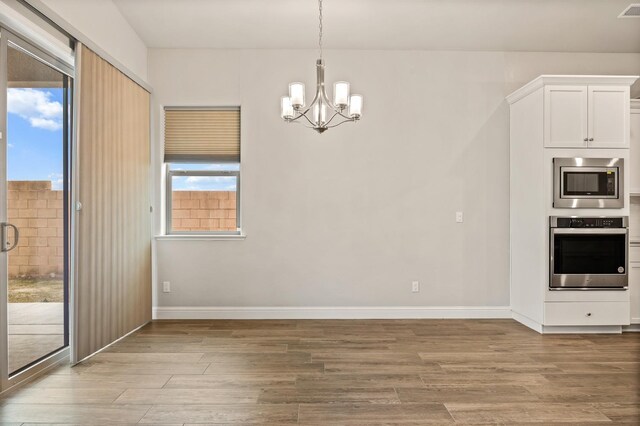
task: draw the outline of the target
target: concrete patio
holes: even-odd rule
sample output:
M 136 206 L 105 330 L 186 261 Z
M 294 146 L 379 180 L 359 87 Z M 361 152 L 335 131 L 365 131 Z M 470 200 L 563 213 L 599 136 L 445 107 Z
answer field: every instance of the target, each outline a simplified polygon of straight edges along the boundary
M 63 303 L 8 303 L 8 310 L 9 371 L 12 372 L 57 349 L 62 347 L 64 343 Z

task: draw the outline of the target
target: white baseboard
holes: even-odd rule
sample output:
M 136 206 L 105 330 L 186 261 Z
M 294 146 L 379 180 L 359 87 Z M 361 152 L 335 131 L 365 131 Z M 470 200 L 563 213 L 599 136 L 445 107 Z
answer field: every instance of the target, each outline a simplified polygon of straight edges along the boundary
M 539 333 L 543 332 L 543 325 L 534 320 L 526 316 L 513 311 L 512 314 L 512 318 L 517 321 L 526 326 Z
M 634 318 L 629 326 L 623 326 L 623 332 L 640 332 L 640 323 L 633 320 L 635 320 Z
M 623 326 L 543 326 L 543 334 L 621 334 L 623 330 Z
M 393 307 L 384 306 L 380 307 L 317 307 L 312 307 L 153 307 L 153 319 L 295 319 L 446 319 L 476 319 L 483 318 L 490 319 L 511 318 L 511 309 L 507 306 L 466 306 L 444 307 L 405 306 Z

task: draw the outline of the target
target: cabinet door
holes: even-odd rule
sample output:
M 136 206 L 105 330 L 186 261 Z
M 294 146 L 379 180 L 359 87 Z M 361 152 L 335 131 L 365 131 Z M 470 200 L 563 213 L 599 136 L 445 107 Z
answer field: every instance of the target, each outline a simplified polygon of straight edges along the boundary
M 631 314 L 631 324 L 640 324 L 640 263 L 630 263 L 629 278 L 629 287 L 631 307 L 630 306 Z
M 640 195 L 640 110 L 633 109 L 635 110 L 631 110 L 630 119 L 630 162 L 631 166 L 630 171 L 631 177 L 630 188 L 630 192 L 637 195 Z
M 545 129 L 544 138 L 545 147 L 587 147 L 587 86 L 573 85 L 571 86 L 545 86 L 544 113 L 544 125 Z
M 588 132 L 589 142 L 589 147 L 600 148 L 624 148 L 629 146 L 630 89 L 629 86 L 588 86 L 588 118 L 589 128 Z

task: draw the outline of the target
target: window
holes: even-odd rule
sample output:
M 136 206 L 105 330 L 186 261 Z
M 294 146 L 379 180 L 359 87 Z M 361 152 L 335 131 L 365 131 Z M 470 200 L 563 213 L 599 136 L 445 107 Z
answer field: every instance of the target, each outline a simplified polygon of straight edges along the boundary
M 239 108 L 165 108 L 165 163 L 167 163 L 167 198 L 166 230 L 167 234 L 240 234 L 240 113 Z

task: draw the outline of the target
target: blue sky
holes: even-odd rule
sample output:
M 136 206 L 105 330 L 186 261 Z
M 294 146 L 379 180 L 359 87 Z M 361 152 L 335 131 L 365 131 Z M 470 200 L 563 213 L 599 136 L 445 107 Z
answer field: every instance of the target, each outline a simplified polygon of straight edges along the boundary
M 8 117 L 7 122 L 8 162 L 8 180 L 50 180 L 54 189 L 62 189 L 63 156 L 62 107 L 62 101 L 63 89 L 44 89 L 10 88 L 8 92 Z
M 172 186 L 172 190 L 187 190 L 232 191 L 236 191 L 236 178 L 232 176 L 174 176 Z M 239 164 L 219 163 L 221 164 L 186 164 L 174 163 L 170 165 L 172 170 L 178 170 L 233 171 L 239 170 Z
M 53 189 L 63 189 L 63 140 L 62 121 L 63 117 L 62 104 L 63 89 L 49 88 L 45 89 L 23 88 L 9 88 L 8 93 L 8 180 L 51 180 Z M 236 191 L 236 178 L 232 176 L 228 177 L 216 176 L 176 176 L 172 184 L 174 190 L 203 190 Z M 172 164 L 171 169 L 176 170 L 239 170 L 239 164 Z

